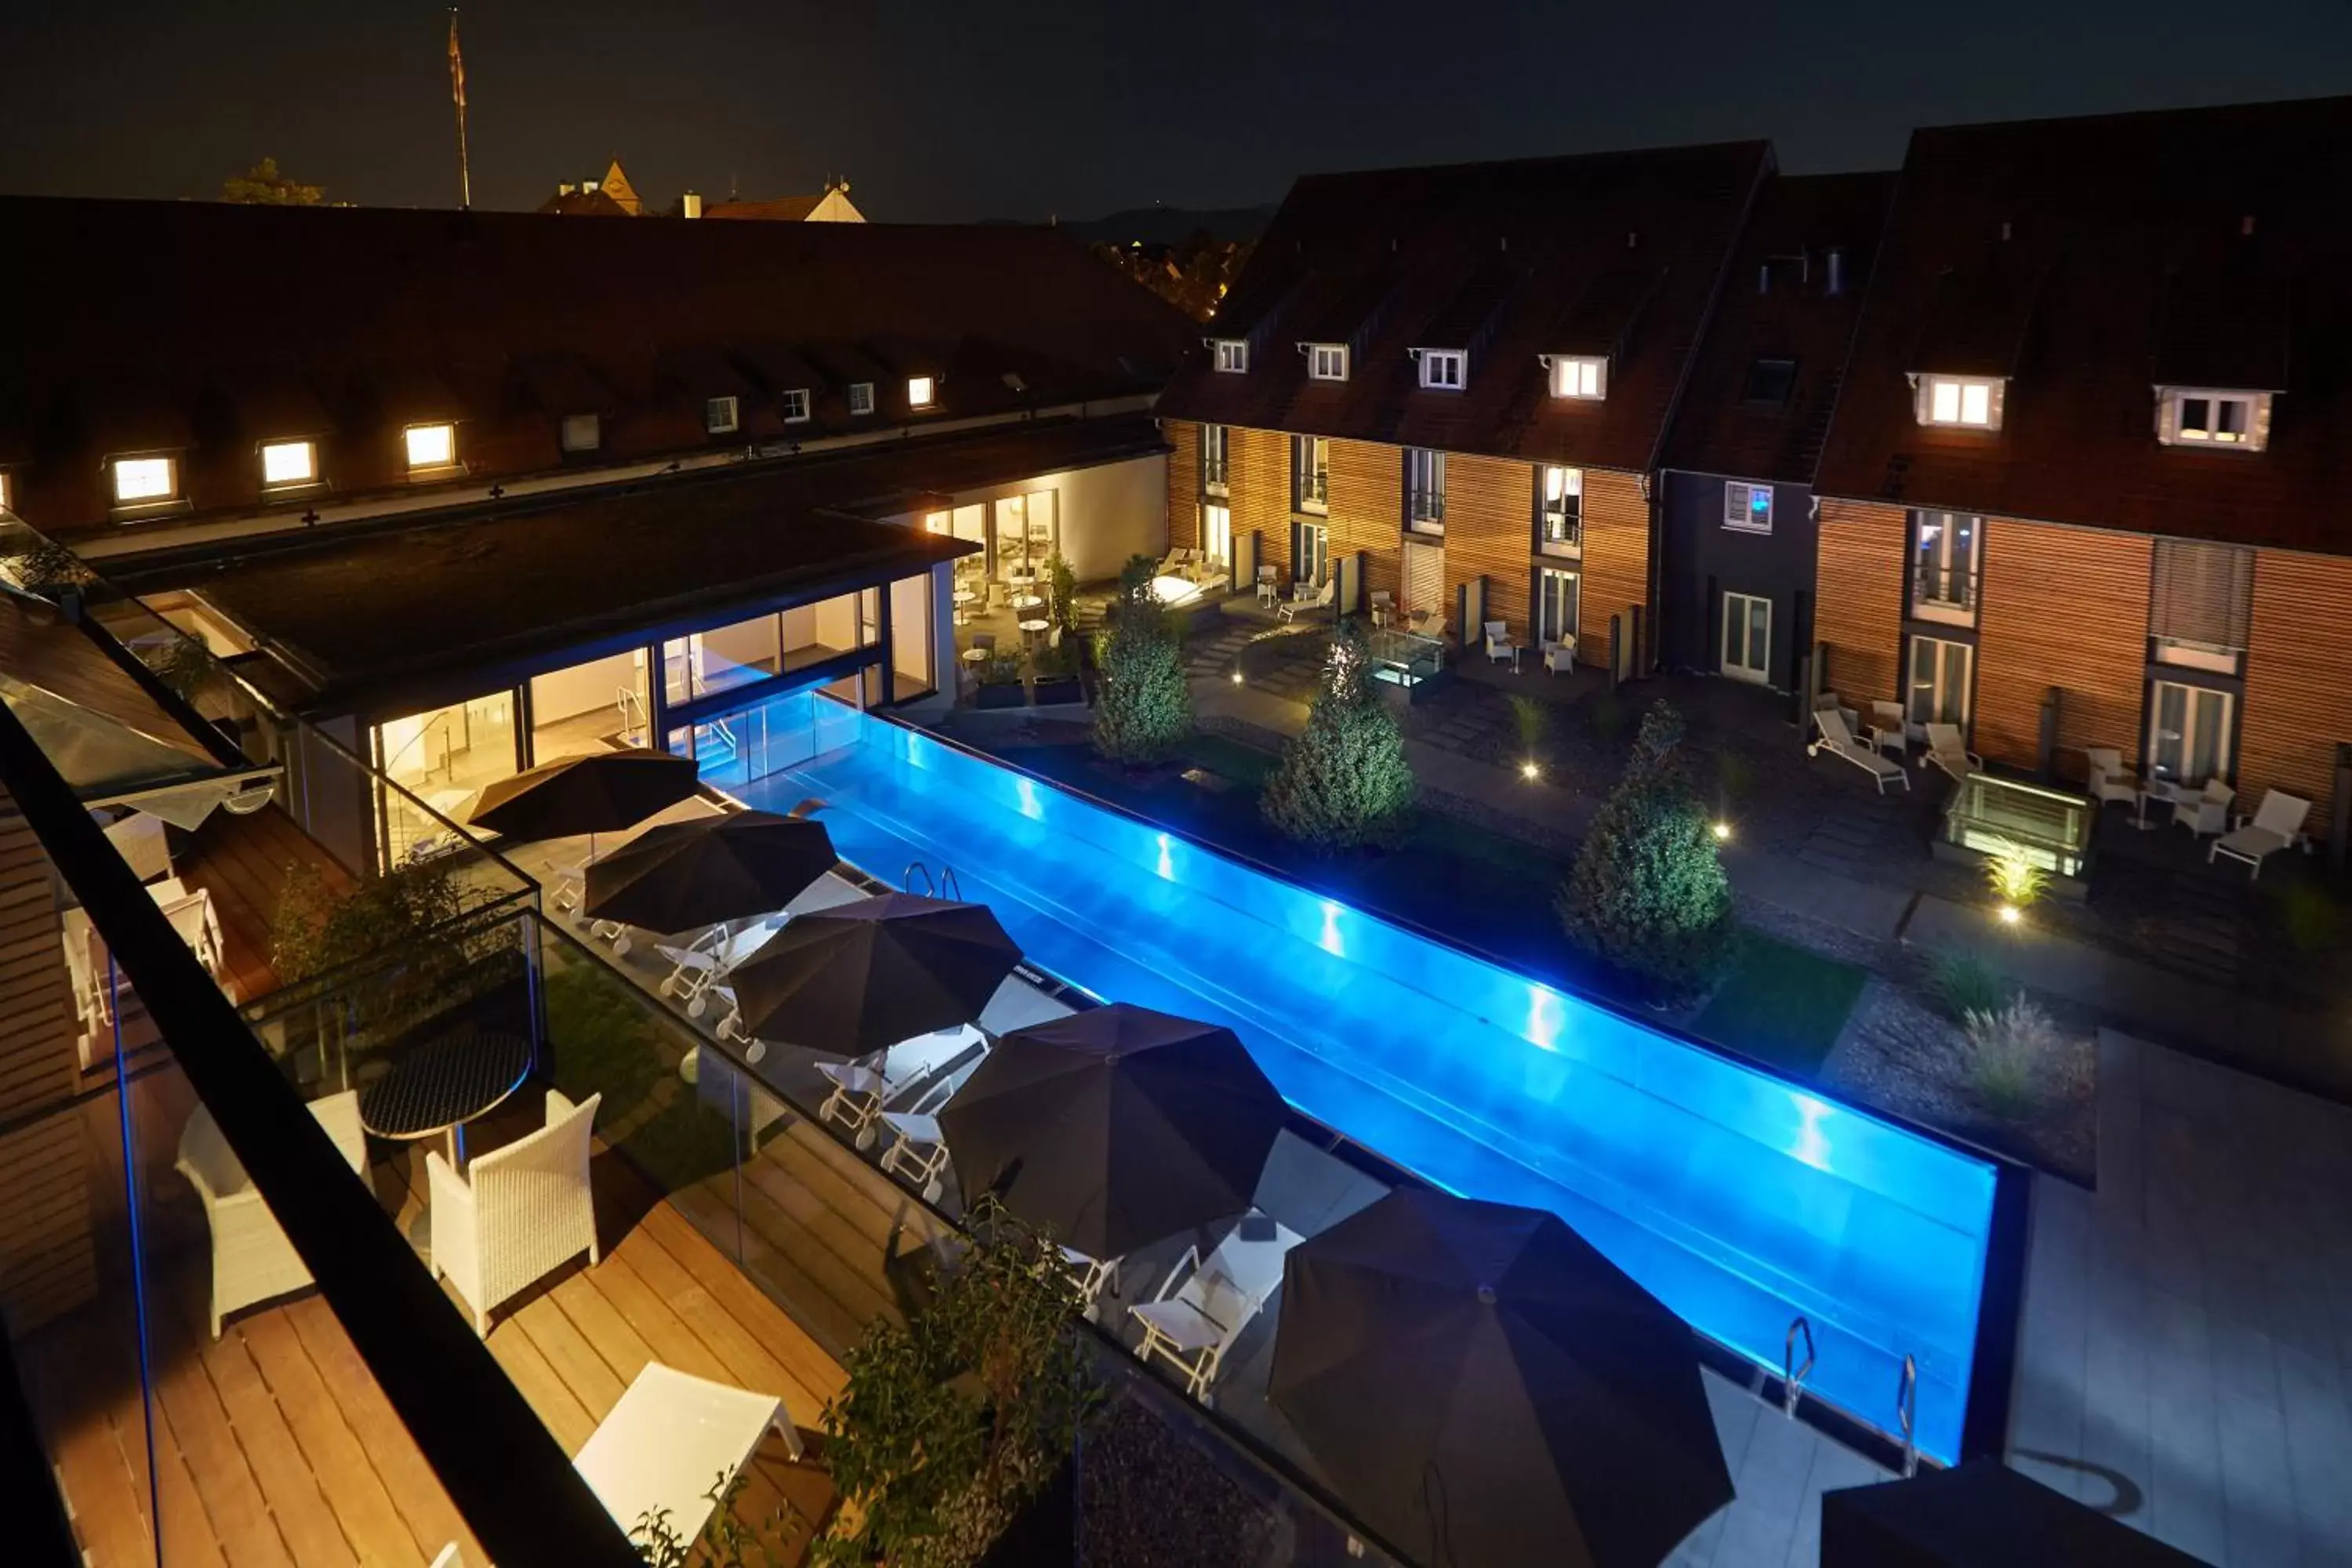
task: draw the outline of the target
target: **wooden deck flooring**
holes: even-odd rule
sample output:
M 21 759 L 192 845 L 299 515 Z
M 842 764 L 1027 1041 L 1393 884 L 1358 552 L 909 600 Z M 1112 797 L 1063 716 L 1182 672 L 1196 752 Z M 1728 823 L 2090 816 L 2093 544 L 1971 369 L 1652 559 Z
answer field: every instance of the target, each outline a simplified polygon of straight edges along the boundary
M 454 1539 L 476 1565 L 484 1558 L 324 1301 L 312 1294 L 239 1314 L 211 1342 L 205 1320 L 206 1259 L 198 1252 L 161 1274 L 151 1345 L 156 1393 L 152 1435 L 165 1560 L 173 1563 L 316 1567 L 425 1563 Z M 648 1361 L 781 1397 L 796 1426 L 810 1431 L 844 1377 L 836 1362 L 690 1224 L 609 1152 L 594 1163 L 603 1261 L 570 1265 L 495 1318 L 488 1346 L 568 1453 L 576 1451 Z M 92 1568 L 153 1563 L 147 1450 L 127 1302 L 51 1325 L 24 1348 L 26 1381 Z M 755 1458 L 738 1511 L 747 1519 L 798 1518 L 787 1544 L 797 1552 L 830 1505 L 830 1486 L 814 1466 L 793 1463 L 772 1436 Z

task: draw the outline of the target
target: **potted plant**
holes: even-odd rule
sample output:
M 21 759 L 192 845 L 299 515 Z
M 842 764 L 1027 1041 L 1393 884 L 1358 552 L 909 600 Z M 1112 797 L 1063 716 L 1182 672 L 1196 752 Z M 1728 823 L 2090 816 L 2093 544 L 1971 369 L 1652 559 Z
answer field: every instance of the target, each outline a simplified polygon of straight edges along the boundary
M 999 709 L 1023 706 L 1027 699 L 1023 684 L 1021 660 L 1019 655 L 995 651 L 981 664 L 977 675 L 976 706 L 984 709 Z
M 1086 699 L 1078 670 L 1078 642 L 1067 637 L 1060 644 L 1041 649 L 1033 659 L 1032 700 L 1038 706 L 1081 704 Z

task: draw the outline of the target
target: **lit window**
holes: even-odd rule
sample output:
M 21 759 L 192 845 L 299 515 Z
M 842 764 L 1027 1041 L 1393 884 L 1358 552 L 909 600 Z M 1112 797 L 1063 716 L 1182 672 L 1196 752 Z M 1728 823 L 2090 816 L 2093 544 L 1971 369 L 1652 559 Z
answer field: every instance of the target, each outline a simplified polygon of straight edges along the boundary
M 740 428 L 740 405 L 738 397 L 730 395 L 708 398 L 705 405 L 706 429 L 709 435 L 732 434 Z
M 1768 486 L 1734 482 L 1726 484 L 1723 525 L 1729 530 L 1759 533 L 1771 532 L 1772 489 Z
M 2168 444 L 2226 446 L 2259 450 L 2264 446 L 2269 422 L 2269 394 L 2165 387 L 2159 409 L 2159 437 Z
M 1580 544 L 1581 469 L 1548 464 L 1540 468 L 1538 548 L 1548 553 L 1575 553 Z
M 1227 374 L 1246 374 L 1248 367 L 1248 344 L 1246 340 L 1220 339 L 1212 341 L 1216 372 Z
M 1407 526 L 1418 532 L 1443 532 L 1445 513 L 1445 459 L 1444 452 L 1426 448 L 1406 448 Z
M 1343 344 L 1308 344 L 1309 367 L 1308 374 L 1312 379 L 1328 381 L 1346 381 L 1349 374 L 1349 349 Z
M 1997 430 L 2000 425 L 2002 383 L 1999 379 L 1929 375 L 1920 378 L 1918 417 L 1921 424 Z
M 1604 400 L 1606 394 L 1606 359 L 1593 356 L 1552 356 L 1550 363 L 1550 390 L 1552 397 L 1590 400 Z
M 849 410 L 852 415 L 869 415 L 875 410 L 875 387 L 872 382 L 861 382 L 851 384 L 848 391 L 848 401 Z
M 315 444 L 307 440 L 265 443 L 260 449 L 265 486 L 273 488 L 310 484 L 318 478 Z
M 805 422 L 810 418 L 810 395 L 807 389 L 795 388 L 783 391 L 781 395 L 782 415 L 785 424 Z
M 1461 351 L 1423 350 L 1420 356 L 1420 385 L 1428 389 L 1461 390 L 1465 383 L 1466 353 Z
M 928 512 L 925 518 L 926 531 L 931 534 L 946 535 L 951 532 L 951 513 L 945 510 Z
M 404 433 L 407 465 L 412 471 L 451 466 L 455 463 L 455 427 L 449 423 L 409 426 Z
M 930 407 L 934 399 L 934 378 L 927 375 L 910 377 L 908 383 L 908 399 L 910 407 L 918 409 Z
M 111 466 L 116 502 L 126 505 L 171 499 L 176 492 L 176 463 L 169 457 L 117 459 Z
M 562 449 L 568 453 L 594 452 L 601 446 L 601 420 L 599 416 L 593 414 L 565 416 L 562 421 L 560 436 Z

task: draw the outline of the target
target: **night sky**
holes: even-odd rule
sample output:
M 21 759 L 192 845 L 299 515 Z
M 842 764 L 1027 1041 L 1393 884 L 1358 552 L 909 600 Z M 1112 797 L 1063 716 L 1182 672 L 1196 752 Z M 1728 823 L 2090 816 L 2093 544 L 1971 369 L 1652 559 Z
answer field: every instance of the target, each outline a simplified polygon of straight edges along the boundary
M 619 153 L 648 202 L 667 203 L 684 187 L 761 197 L 812 190 L 827 173 L 845 173 L 869 217 L 910 220 L 1091 216 L 1155 201 L 1197 207 L 1271 202 L 1299 172 L 1769 135 L 1792 171 L 1895 165 L 1910 125 L 2352 92 L 2352 0 L 1646 0 L 1506 6 L 1468 0 L 1274 0 L 1226 8 L 1078 0 L 617 5 L 603 0 L 485 0 L 463 10 L 477 205 L 525 208 Z M 443 7 L 401 0 L 315 0 L 300 6 L 210 0 L 5 0 L 0 54 L 0 192 L 202 197 L 265 153 L 337 199 L 388 205 L 455 205 L 456 177 Z

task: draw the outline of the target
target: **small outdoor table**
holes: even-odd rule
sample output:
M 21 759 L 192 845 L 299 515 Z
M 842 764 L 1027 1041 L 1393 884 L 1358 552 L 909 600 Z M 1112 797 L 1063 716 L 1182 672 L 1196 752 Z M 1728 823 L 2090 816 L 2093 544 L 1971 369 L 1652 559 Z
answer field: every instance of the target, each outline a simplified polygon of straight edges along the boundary
M 504 1031 L 462 1029 L 436 1037 L 400 1055 L 383 1076 L 360 1089 L 359 1109 L 362 1125 L 374 1135 L 395 1141 L 414 1141 L 446 1134 L 453 1166 L 464 1170 L 462 1126 L 491 1110 L 520 1087 L 533 1064 L 530 1040 Z
M 1018 623 L 1019 629 L 1028 637 L 1033 638 L 1037 635 L 1048 630 L 1050 623 L 1043 618 L 1024 619 Z
M 2158 826 L 2147 821 L 2147 812 L 2150 800 L 2178 807 L 2180 799 L 2172 785 L 2158 780 L 2136 789 L 2136 813 L 2134 826 L 2141 830 L 2148 830 Z

